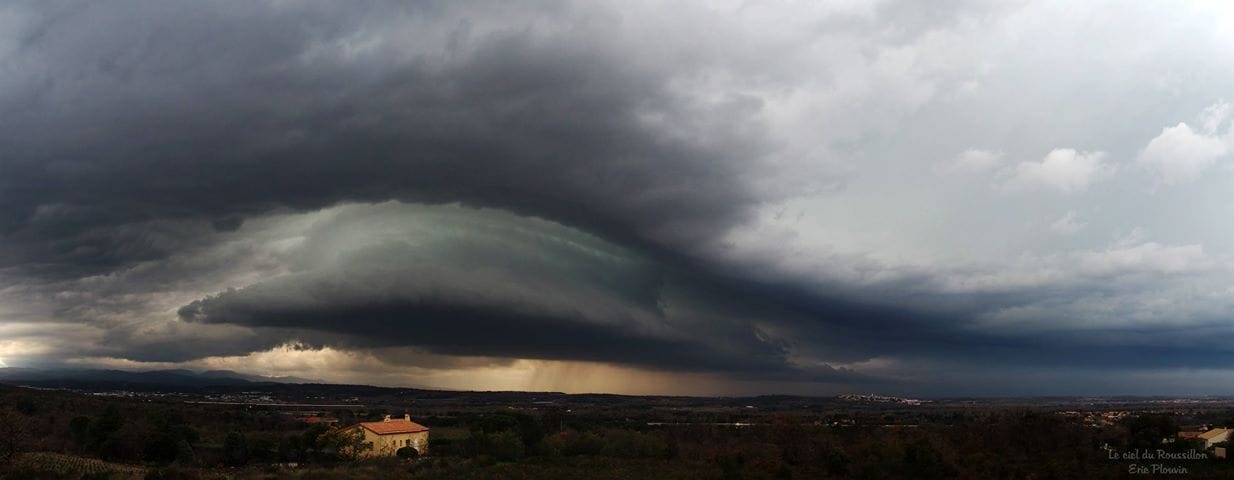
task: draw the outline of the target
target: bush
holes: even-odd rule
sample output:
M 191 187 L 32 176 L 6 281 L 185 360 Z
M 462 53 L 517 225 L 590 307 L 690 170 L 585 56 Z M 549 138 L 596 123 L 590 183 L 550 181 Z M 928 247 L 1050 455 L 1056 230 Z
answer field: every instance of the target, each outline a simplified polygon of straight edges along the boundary
M 604 433 L 602 453 L 609 456 L 627 458 L 662 458 L 667 457 L 668 449 L 667 443 L 655 435 L 627 430 L 609 430 Z
M 396 452 L 396 456 L 400 458 L 415 458 L 419 456 L 419 452 L 413 447 L 406 446 L 399 448 Z
M 445 456 L 460 455 L 464 453 L 461 449 L 464 445 L 460 442 L 447 438 L 432 437 L 428 440 L 429 451 L 434 456 Z
M 244 435 L 238 432 L 229 432 L 225 438 L 223 445 L 223 459 L 225 464 L 229 466 L 242 466 L 247 463 L 249 454 L 248 450 L 247 441 Z
M 28 443 L 31 438 L 31 428 L 27 419 L 21 417 L 15 412 L 0 408 L 0 465 L 6 464 L 12 460 L 22 451 L 28 447 Z
M 529 447 L 528 454 L 532 456 L 547 457 L 556 457 L 561 456 L 561 452 L 557 448 L 545 441 L 542 441 Z
M 199 478 L 196 472 L 189 470 L 173 467 L 166 467 L 149 470 L 144 477 L 144 480 L 195 480 Z
M 113 435 L 123 427 L 125 421 L 119 412 L 118 408 L 114 405 L 109 405 L 101 416 L 91 421 L 87 429 L 87 439 L 90 447 L 101 451 L 106 456 L 104 445 L 112 439 Z
M 521 435 L 512 430 L 507 430 L 490 436 L 491 448 L 491 453 L 498 459 L 504 461 L 515 461 L 521 459 L 525 453 L 525 447 Z
M 473 453 L 482 456 L 490 456 L 499 461 L 515 461 L 521 459 L 525 454 L 525 448 L 521 435 L 513 430 L 505 430 L 494 434 L 485 434 L 477 431 L 473 431 L 469 441 Z
M 70 434 L 74 442 L 81 448 L 86 448 L 89 442 L 89 430 L 91 422 L 91 418 L 84 416 L 78 416 L 70 419 L 69 426 Z
M 176 451 L 174 461 L 177 465 L 188 466 L 195 463 L 195 455 L 191 445 L 187 440 L 180 440 L 176 446 Z
M 558 433 L 546 439 L 548 443 L 562 454 L 567 456 L 584 455 L 595 455 L 601 453 L 604 449 L 604 440 L 596 434 L 590 432 L 581 434 L 577 432 L 570 431 Z

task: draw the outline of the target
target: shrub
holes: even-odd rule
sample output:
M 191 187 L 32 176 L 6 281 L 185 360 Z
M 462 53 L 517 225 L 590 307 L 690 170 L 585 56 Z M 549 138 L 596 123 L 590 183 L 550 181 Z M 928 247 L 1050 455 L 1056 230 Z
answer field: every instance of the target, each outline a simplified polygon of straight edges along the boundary
M 490 451 L 493 456 L 502 461 L 515 461 L 521 459 L 525 453 L 524 443 L 521 435 L 512 430 L 506 430 L 493 435 L 489 435 Z
M 176 464 L 184 466 L 192 465 L 195 461 L 195 455 L 191 445 L 188 441 L 182 439 L 177 443 L 174 461 Z
M 602 453 L 609 456 L 627 458 L 662 458 L 667 456 L 668 446 L 661 438 L 650 434 L 626 430 L 609 430 L 604 433 Z
M 200 477 L 195 471 L 173 467 L 166 467 L 151 470 L 146 473 L 143 480 L 195 480 Z
M 396 452 L 396 456 L 400 458 L 415 458 L 419 456 L 419 452 L 413 447 L 406 446 L 399 448 Z
M 238 432 L 229 432 L 225 438 L 223 445 L 223 459 L 225 464 L 229 466 L 241 466 L 247 463 L 249 454 L 248 450 L 247 441 L 244 435 Z
M 601 453 L 604 449 L 604 440 L 599 436 L 593 433 L 581 433 L 570 431 L 562 432 L 547 438 L 546 442 L 564 455 L 570 456 L 579 455 L 593 455 Z

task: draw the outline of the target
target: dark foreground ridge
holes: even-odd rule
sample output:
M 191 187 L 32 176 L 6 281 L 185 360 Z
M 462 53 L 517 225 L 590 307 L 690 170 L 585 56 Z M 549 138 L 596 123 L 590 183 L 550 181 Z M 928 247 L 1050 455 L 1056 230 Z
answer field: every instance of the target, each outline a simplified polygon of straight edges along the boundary
M 1232 478 L 1234 465 L 1222 457 L 1228 442 L 1222 429 L 1234 426 L 1234 398 L 1080 397 L 911 399 L 867 394 L 815 397 L 776 395 L 749 397 L 692 397 L 526 392 L 479 392 L 260 381 L 217 374 L 164 371 L 120 374 L 95 372 L 88 380 L 69 375 L 28 378 L 24 386 L 0 385 L 0 437 L 16 440 L 0 443 L 0 478 L 298 479 L 303 478 L 559 478 L 563 479 L 676 478 L 682 479 L 839 478 L 937 479 L 948 478 L 1123 478 L 1138 471 L 1150 475 L 1187 473 L 1184 478 Z M 388 416 L 428 428 L 425 450 L 367 459 L 344 427 L 362 422 L 381 422 Z

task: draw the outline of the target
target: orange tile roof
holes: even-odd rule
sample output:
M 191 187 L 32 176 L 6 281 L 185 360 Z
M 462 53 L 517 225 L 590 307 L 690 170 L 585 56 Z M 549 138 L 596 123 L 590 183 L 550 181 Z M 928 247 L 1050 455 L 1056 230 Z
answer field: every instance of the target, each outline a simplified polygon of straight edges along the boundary
M 429 428 L 411 421 L 404 419 L 392 419 L 388 421 L 362 422 L 354 426 L 360 426 L 380 435 L 423 432 L 429 430 Z
M 1204 440 L 1208 440 L 1220 435 L 1229 431 L 1228 429 L 1216 428 L 1203 433 L 1198 437 Z

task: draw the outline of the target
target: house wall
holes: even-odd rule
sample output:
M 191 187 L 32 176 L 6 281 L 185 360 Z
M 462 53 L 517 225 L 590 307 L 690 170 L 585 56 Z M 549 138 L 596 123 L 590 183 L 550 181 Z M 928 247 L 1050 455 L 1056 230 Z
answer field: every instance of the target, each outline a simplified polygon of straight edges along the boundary
M 367 457 L 384 456 L 394 456 L 399 448 L 406 446 L 412 446 L 422 455 L 426 453 L 428 448 L 428 431 L 423 432 L 379 435 L 365 428 L 360 428 L 364 433 L 364 442 L 373 444 L 373 448 L 365 451 L 360 455 Z
M 1229 439 L 1230 435 L 1230 431 L 1228 429 L 1220 433 L 1207 440 L 1206 441 L 1205 448 L 1212 447 L 1214 444 L 1223 442 Z

